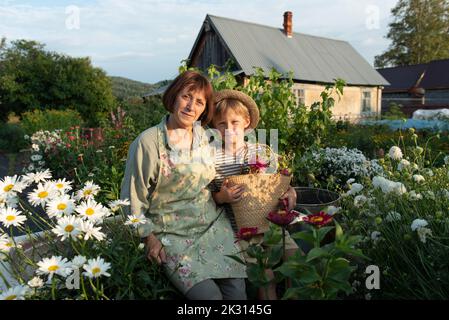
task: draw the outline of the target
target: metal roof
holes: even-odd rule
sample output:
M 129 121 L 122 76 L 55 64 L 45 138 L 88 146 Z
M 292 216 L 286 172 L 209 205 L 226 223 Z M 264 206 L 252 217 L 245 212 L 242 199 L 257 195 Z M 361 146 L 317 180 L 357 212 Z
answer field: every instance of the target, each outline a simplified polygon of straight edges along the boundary
M 294 80 L 325 83 L 333 83 L 335 78 L 341 78 L 351 85 L 388 85 L 389 83 L 346 41 L 336 40 L 299 33 L 293 33 L 292 38 L 288 38 L 284 33 L 283 29 L 211 15 L 207 15 L 205 19 L 210 21 L 211 25 L 222 40 L 245 74 L 250 75 L 254 73 L 254 67 L 261 67 L 267 72 L 273 67 L 283 74 L 292 71 Z M 193 47 L 191 54 L 195 51 Z
M 445 89 L 449 88 L 449 59 L 444 59 L 442 60 L 437 60 L 427 63 L 414 65 L 393 67 L 389 68 L 377 69 L 377 71 L 392 84 L 385 88 L 385 92 L 406 91 L 415 85 L 422 74 L 424 76 L 418 86 L 427 89 Z

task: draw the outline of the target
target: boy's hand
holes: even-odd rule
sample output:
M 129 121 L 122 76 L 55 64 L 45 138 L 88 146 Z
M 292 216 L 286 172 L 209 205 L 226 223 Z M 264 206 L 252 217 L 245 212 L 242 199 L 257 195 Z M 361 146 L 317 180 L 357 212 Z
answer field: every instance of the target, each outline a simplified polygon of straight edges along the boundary
M 220 190 L 216 195 L 216 197 L 219 203 L 234 203 L 240 201 L 242 195 L 245 190 L 243 185 L 239 185 L 229 186 L 228 181 L 229 180 L 225 179 L 222 185 Z
M 288 200 L 288 206 L 287 210 L 292 210 L 295 208 L 297 199 L 297 195 L 295 190 L 294 188 L 290 186 L 288 190 L 280 197 L 281 200 L 287 198 Z

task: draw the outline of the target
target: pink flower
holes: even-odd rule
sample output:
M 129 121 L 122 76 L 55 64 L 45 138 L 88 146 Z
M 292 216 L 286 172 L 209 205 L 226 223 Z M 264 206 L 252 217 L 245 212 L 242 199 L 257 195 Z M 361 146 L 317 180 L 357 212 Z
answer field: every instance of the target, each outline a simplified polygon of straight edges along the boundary
M 321 212 L 314 214 L 309 215 L 305 217 L 303 221 L 304 221 L 310 224 L 317 226 L 318 228 L 331 222 L 332 220 L 332 216 L 326 213 L 321 211 Z
M 280 210 L 270 212 L 267 217 L 268 220 L 273 223 L 280 226 L 286 226 L 290 224 L 299 214 L 297 211 L 293 210 L 288 211 L 284 209 L 278 209 Z

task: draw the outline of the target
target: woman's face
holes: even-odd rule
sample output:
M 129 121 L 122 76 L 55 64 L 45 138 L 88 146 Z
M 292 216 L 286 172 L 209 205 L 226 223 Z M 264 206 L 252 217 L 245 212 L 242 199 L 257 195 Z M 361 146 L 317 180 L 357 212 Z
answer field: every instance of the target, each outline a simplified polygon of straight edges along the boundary
M 189 88 L 185 88 L 181 90 L 176 98 L 174 107 L 173 108 L 172 116 L 174 121 L 179 127 L 184 128 L 191 128 L 196 120 L 197 121 L 206 108 L 206 101 L 204 92 L 199 90 L 195 91 L 191 91 Z

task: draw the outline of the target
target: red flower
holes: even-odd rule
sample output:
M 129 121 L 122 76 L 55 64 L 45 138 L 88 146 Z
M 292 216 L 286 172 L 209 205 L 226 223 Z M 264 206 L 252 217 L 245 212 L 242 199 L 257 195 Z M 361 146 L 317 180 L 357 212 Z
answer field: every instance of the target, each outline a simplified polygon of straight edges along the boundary
M 253 173 L 261 173 L 265 172 L 265 169 L 269 167 L 269 162 L 262 161 L 258 159 L 257 159 L 255 163 L 250 163 L 250 172 Z
M 329 223 L 332 221 L 332 216 L 326 213 L 321 211 L 321 212 L 314 214 L 309 215 L 305 217 L 303 221 L 307 222 L 307 223 L 320 227 Z
M 290 176 L 290 173 L 288 169 L 282 169 L 280 172 L 281 175 Z
M 256 227 L 248 227 L 244 228 L 240 228 L 240 229 L 237 234 L 237 238 L 236 242 L 240 240 L 248 240 L 252 237 L 257 234 L 258 228 Z
M 282 226 L 286 226 L 290 224 L 299 214 L 297 211 L 293 210 L 288 211 L 284 209 L 278 209 L 280 210 L 270 212 L 267 217 L 268 220 L 277 225 Z

